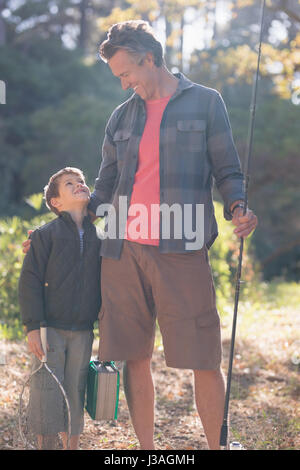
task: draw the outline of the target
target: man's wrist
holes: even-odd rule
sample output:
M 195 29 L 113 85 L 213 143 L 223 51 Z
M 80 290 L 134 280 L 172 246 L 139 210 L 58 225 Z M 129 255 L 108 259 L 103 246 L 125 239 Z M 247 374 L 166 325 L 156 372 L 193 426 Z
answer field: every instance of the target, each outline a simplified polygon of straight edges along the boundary
M 237 202 L 232 205 L 230 210 L 231 214 L 232 215 L 233 215 L 236 208 L 240 208 L 244 209 L 245 205 L 244 202 L 240 201 Z

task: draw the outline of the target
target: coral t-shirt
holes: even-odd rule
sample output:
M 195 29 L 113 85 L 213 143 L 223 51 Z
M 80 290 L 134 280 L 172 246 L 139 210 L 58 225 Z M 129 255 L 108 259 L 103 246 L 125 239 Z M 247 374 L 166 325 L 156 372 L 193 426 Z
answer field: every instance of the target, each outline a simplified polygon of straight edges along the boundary
M 127 240 L 145 244 L 159 246 L 159 227 L 160 217 L 159 213 L 160 197 L 159 155 L 160 124 L 166 106 L 171 96 L 171 95 L 160 99 L 145 101 L 147 116 L 144 131 L 140 141 L 138 161 L 138 167 L 136 172 L 128 214 L 125 237 Z

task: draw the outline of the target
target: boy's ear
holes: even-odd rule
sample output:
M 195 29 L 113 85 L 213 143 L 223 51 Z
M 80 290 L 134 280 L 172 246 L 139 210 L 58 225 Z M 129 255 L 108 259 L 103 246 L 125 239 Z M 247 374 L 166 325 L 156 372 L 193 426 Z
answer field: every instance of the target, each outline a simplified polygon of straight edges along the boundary
M 58 198 L 53 197 L 53 198 L 50 199 L 50 201 L 51 205 L 57 209 L 60 209 L 58 208 L 62 205 L 61 204 L 58 199 Z

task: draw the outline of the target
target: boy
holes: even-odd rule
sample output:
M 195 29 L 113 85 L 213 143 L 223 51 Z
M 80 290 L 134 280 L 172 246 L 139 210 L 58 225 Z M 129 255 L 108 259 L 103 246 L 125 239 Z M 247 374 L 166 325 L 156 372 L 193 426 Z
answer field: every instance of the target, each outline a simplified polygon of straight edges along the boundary
M 34 231 L 31 235 L 31 247 L 24 260 L 19 282 L 19 297 L 21 316 L 27 332 L 29 349 L 34 355 L 34 367 L 43 355 L 39 330 L 41 321 L 46 321 L 48 342 L 47 362 L 61 381 L 66 391 L 69 400 L 71 412 L 71 430 L 70 449 L 78 449 L 79 437 L 83 427 L 84 397 L 87 372 L 92 349 L 93 335 L 93 325 L 97 318 L 101 303 L 100 288 L 100 241 L 97 236 L 95 227 L 88 216 L 87 208 L 90 198 L 90 192 L 80 169 L 68 167 L 59 171 L 52 176 L 44 190 L 44 195 L 47 207 L 56 214 L 57 218 Z M 39 399 L 39 385 L 31 391 L 34 402 Z

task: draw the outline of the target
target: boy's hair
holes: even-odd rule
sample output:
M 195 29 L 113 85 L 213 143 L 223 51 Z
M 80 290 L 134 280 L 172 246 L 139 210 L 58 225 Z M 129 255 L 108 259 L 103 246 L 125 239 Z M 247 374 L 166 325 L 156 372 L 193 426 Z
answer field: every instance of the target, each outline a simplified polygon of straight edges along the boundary
M 59 181 L 61 177 L 65 174 L 73 174 L 81 176 L 85 180 L 83 172 L 80 169 L 72 167 L 66 167 L 53 174 L 50 178 L 48 184 L 44 188 L 44 197 L 46 205 L 50 211 L 54 212 L 55 214 L 59 215 L 59 211 L 51 204 L 51 198 L 59 197 Z
M 151 52 L 153 56 L 155 65 L 159 68 L 164 62 L 162 45 L 155 37 L 153 31 L 148 22 L 141 20 L 131 20 L 114 24 L 109 30 L 107 35 L 107 39 L 102 42 L 100 46 L 99 53 L 104 62 L 106 62 L 111 59 L 116 52 L 121 49 L 125 50 L 140 60 L 146 53 Z

